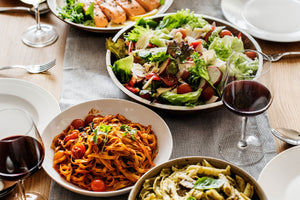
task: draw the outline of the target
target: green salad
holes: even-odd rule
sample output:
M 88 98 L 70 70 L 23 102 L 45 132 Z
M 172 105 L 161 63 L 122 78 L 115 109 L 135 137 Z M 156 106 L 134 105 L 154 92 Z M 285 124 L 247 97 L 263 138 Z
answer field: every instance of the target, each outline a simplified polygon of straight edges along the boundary
M 224 26 L 218 26 L 209 23 L 202 17 L 196 16 L 189 10 L 181 10 L 174 14 L 167 15 L 160 20 L 141 18 L 129 32 L 124 33 L 123 37 L 114 42 L 110 37 L 106 42 L 106 48 L 112 52 L 116 59 L 111 68 L 117 78 L 128 90 L 137 95 L 152 102 L 180 106 L 196 106 L 215 102 L 220 100 L 221 94 L 221 82 L 225 68 L 226 62 L 233 52 L 244 52 L 244 45 L 240 35 L 235 36 Z M 257 60 L 249 58 L 245 54 L 241 54 L 241 58 L 236 58 L 237 68 L 241 73 L 256 73 L 258 66 Z

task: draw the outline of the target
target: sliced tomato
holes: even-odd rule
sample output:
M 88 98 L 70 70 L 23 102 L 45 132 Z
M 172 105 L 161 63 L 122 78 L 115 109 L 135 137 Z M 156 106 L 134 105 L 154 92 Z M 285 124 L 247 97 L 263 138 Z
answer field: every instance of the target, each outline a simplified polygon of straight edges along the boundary
M 137 93 L 141 90 L 137 87 L 133 87 L 128 84 L 126 84 L 124 85 L 126 89 L 127 89 L 133 93 Z
M 71 124 L 75 129 L 78 129 L 85 126 L 85 124 L 83 120 L 81 119 L 74 119 Z
M 150 73 L 146 75 L 146 79 L 148 79 L 149 80 L 150 78 L 152 78 L 152 80 L 160 81 L 161 80 L 160 77 L 156 73 Z M 153 77 L 153 78 L 152 78 Z
M 158 47 L 156 45 L 149 43 L 148 46 L 150 48 Z
M 133 75 L 131 79 L 128 83 L 129 86 L 134 86 L 137 81 L 137 80 Z
M 128 44 L 128 48 L 127 52 L 129 55 L 132 51 L 133 49 L 133 45 L 134 46 L 132 41 L 131 40 Z
M 196 40 L 198 41 L 195 41 L 189 44 L 189 46 L 192 46 L 195 50 L 198 45 L 201 45 L 201 40 Z
M 73 146 L 71 150 L 73 157 L 76 157 L 74 158 L 79 159 L 83 157 L 85 153 L 85 146 L 81 143 L 79 142 L 77 143 Z
M 78 138 L 79 131 L 78 130 L 74 130 L 71 134 L 67 135 L 64 139 L 64 142 L 66 142 L 70 140 L 73 140 Z
M 214 25 L 209 32 L 205 35 L 205 40 L 207 43 L 210 36 L 215 29 Z
M 240 39 L 242 35 L 240 31 L 237 37 Z
M 99 179 L 96 179 L 91 182 L 91 187 L 93 191 L 103 192 L 106 191 L 106 186 L 103 180 Z
M 257 57 L 256 53 L 251 51 L 247 51 L 249 52 L 245 52 L 245 56 L 246 55 L 253 60 Z
M 177 93 L 179 94 L 183 94 L 191 92 L 193 92 L 193 90 L 191 86 L 187 83 L 184 83 L 180 84 L 177 88 Z
M 177 85 L 178 81 L 177 77 L 175 75 L 171 74 L 163 74 L 161 77 L 161 79 L 164 83 L 166 86 L 171 87 Z
M 232 32 L 231 31 L 224 29 L 226 30 L 222 30 L 219 34 L 221 38 L 222 38 L 227 35 L 230 36 L 232 36 Z

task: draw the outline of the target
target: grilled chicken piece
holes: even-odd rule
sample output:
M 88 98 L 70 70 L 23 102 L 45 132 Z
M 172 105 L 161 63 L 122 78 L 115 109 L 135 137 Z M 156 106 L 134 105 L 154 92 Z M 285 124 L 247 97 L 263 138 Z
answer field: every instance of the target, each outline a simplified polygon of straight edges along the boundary
M 108 19 L 114 23 L 119 24 L 123 24 L 126 20 L 126 14 L 124 10 L 119 6 L 118 6 L 114 0 L 95 0 L 101 9 L 102 11 Z
M 118 5 L 125 11 L 128 17 L 131 17 L 144 14 L 146 13 L 145 9 L 138 3 L 137 2 L 136 0 L 115 0 Z
M 151 11 L 156 8 L 160 6 L 160 0 L 138 0 L 136 1 L 148 11 Z

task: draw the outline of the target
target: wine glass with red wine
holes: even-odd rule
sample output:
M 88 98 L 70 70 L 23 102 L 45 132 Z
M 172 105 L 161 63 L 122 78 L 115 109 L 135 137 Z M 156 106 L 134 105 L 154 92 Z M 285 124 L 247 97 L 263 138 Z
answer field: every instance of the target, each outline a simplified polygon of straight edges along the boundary
M 237 165 L 248 165 L 256 163 L 263 158 L 264 154 L 258 131 L 247 131 L 247 127 L 248 117 L 256 116 L 262 113 L 268 109 L 272 102 L 273 96 L 273 92 L 271 82 L 271 61 L 266 55 L 261 52 L 250 50 L 245 50 L 244 52 L 234 53 L 230 56 L 227 62 L 223 80 L 223 87 L 222 100 L 225 107 L 234 113 L 240 116 L 242 120 L 241 129 L 224 134 L 219 143 L 219 151 L 222 157 L 226 160 Z
M 36 172 L 41 168 L 44 157 L 44 146 L 40 135 L 37 129 L 35 124 L 30 115 L 26 112 L 20 109 L 14 108 L 6 109 L 0 110 L 0 120 L 1 124 L 0 129 L 0 177 L 2 180 L 11 181 L 17 181 L 17 185 L 19 186 L 19 191 L 16 196 L 17 199 L 24 200 L 46 200 L 41 194 L 34 192 L 29 193 L 25 193 L 24 186 L 24 180 L 28 177 Z

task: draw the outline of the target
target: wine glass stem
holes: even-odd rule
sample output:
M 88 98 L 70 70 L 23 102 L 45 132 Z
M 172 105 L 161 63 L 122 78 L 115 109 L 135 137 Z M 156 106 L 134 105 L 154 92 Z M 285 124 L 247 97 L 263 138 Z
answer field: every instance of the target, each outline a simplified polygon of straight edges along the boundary
M 37 30 L 41 30 L 40 21 L 39 5 L 39 4 L 40 3 L 36 2 L 34 4 L 35 11 L 35 15 L 37 27 Z
M 239 149 L 243 150 L 244 149 L 247 147 L 246 136 L 246 129 L 248 118 L 244 116 L 242 118 L 241 136 L 240 139 L 237 145 Z
M 22 179 L 17 182 L 17 183 L 19 190 L 20 200 L 26 200 L 26 197 L 24 185 L 24 179 Z

